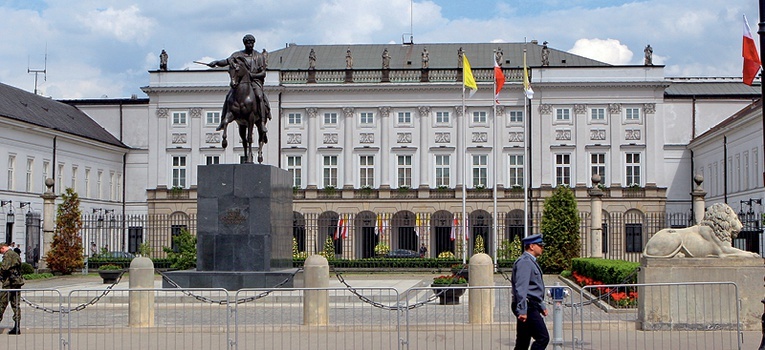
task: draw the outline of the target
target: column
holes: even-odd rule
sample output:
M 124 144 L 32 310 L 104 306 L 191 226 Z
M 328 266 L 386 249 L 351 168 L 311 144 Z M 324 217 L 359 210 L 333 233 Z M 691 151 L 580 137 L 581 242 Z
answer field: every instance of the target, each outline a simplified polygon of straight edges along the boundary
M 592 179 L 593 186 L 589 193 L 591 202 L 591 225 L 589 244 L 589 257 L 599 258 L 603 258 L 602 251 L 602 199 L 603 193 L 598 186 L 601 181 L 601 176 L 598 174 L 594 174 L 591 179 Z
M 353 134 L 354 108 L 350 107 L 343 108 L 344 120 L 343 151 L 343 189 L 354 189 L 353 172 L 354 168 L 353 163 Z
M 389 137 L 390 111 L 390 107 L 379 107 L 380 119 L 380 126 L 379 130 L 380 146 L 380 157 L 379 161 L 380 167 L 380 189 L 390 189 L 390 177 L 389 170 L 390 154 Z
M 55 201 L 58 196 L 53 192 L 53 188 L 55 181 L 51 178 L 45 179 L 46 190 L 41 197 L 43 198 L 43 238 L 39 253 L 40 255 L 40 261 L 39 265 L 40 269 L 47 269 L 47 266 L 45 256 L 51 248 L 55 229 L 55 222 L 57 209 L 56 206 Z
M 307 139 L 307 143 L 308 147 L 305 155 L 306 159 L 303 160 L 303 173 L 307 175 L 307 189 L 317 189 L 317 172 L 320 167 L 320 160 L 316 158 L 317 142 L 318 136 L 320 132 L 317 117 L 318 109 L 312 107 L 310 108 L 306 108 L 307 120 L 307 126 L 305 136 Z
M 430 181 L 430 172 L 431 168 L 429 165 L 429 149 L 430 141 L 428 137 L 430 129 L 430 124 L 429 120 L 430 114 L 430 106 L 419 106 L 418 111 L 420 119 L 420 138 L 418 154 L 419 154 L 419 167 L 420 189 L 428 189 Z

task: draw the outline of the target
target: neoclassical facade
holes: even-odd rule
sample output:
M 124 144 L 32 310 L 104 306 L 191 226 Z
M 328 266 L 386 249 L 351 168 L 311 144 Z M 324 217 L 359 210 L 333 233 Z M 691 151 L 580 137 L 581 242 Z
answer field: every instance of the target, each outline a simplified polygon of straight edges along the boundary
M 265 162 L 289 171 L 293 175 L 295 223 L 309 222 L 315 232 L 299 244 L 318 249 L 342 217 L 353 221 L 350 238 L 340 245 L 354 257 L 364 257 L 379 238 L 370 238 L 381 219 L 385 220 L 393 248 L 414 248 L 425 242 L 433 255 L 444 249 L 453 249 L 450 236 L 455 218 L 462 221 L 463 201 L 468 218 L 491 247 L 516 234 L 528 201 L 528 217 L 539 216 L 544 200 L 558 184 L 573 187 L 582 212 L 589 212 L 588 191 L 593 173 L 602 175 L 603 213 L 648 213 L 689 212 L 692 175 L 697 170 L 687 145 L 692 140 L 758 97 L 756 89 L 738 89 L 735 81 L 727 79 L 672 79 L 664 76 L 663 66 L 614 66 L 549 48 L 533 43 L 381 45 L 291 45 L 270 53 L 265 88 L 275 118 L 268 123 L 270 139 L 264 150 Z M 229 126 L 229 148 L 221 148 L 221 133 L 215 131 L 230 78 L 224 69 L 187 71 L 150 71 L 145 99 L 65 101 L 81 110 L 130 148 L 123 162 L 125 170 L 123 209 L 124 214 L 194 214 L 196 210 L 196 174 L 198 165 L 238 162 L 242 149 L 234 126 Z M 467 55 L 479 88 L 473 97 L 463 93 L 463 74 L 460 55 Z M 523 50 L 527 52 L 534 98 L 526 101 L 521 87 Z M 507 82 L 495 102 L 493 90 L 493 61 L 498 59 Z M 650 233 L 641 231 L 636 240 L 644 243 Z M 753 174 L 762 174 L 762 164 L 754 164 Z

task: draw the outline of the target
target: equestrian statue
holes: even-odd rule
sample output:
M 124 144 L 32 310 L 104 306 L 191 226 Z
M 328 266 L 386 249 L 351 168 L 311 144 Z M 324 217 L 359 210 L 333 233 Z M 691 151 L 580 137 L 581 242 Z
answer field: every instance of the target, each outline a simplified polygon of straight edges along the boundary
M 258 132 L 258 164 L 263 162 L 262 150 L 267 141 L 267 131 L 266 124 L 271 118 L 270 105 L 263 88 L 266 75 L 267 55 L 254 50 L 255 36 L 248 34 L 243 37 L 244 49 L 240 51 L 235 52 L 228 58 L 211 62 L 206 65 L 212 68 L 228 66 L 231 88 L 226 96 L 221 115 L 221 122 L 216 131 L 223 130 L 222 141 L 222 147 L 227 148 L 227 125 L 235 121 L 238 125 L 244 151 L 243 163 L 253 163 L 252 145 L 254 127 Z

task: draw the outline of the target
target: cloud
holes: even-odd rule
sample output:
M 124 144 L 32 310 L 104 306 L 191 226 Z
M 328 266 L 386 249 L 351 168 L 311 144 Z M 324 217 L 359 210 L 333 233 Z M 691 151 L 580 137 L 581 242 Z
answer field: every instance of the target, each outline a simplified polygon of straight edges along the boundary
M 138 6 L 134 5 L 127 8 L 119 10 L 111 7 L 104 9 L 89 10 L 86 14 L 78 16 L 79 22 L 93 33 L 99 35 L 110 37 L 122 42 L 129 42 L 144 43 L 149 39 L 156 22 L 151 18 L 141 15 Z
M 615 65 L 625 65 L 630 64 L 634 53 L 625 45 L 618 40 L 612 39 L 595 39 L 581 39 L 577 40 L 572 48 L 567 52 L 586 57 L 603 62 Z

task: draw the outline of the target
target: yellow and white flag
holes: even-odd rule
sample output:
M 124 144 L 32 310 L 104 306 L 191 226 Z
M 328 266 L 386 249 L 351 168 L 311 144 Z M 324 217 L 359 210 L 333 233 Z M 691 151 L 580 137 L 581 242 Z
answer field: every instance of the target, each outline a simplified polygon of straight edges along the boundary
M 478 89 L 477 84 L 473 75 L 470 64 L 466 55 L 467 54 L 463 54 L 463 80 L 464 86 L 470 88 L 471 90 L 468 97 L 472 97 Z
M 526 54 L 524 51 L 523 62 L 523 84 L 524 92 L 527 98 L 529 99 L 533 99 L 533 96 L 534 92 L 529 81 L 528 70 L 526 62 Z

